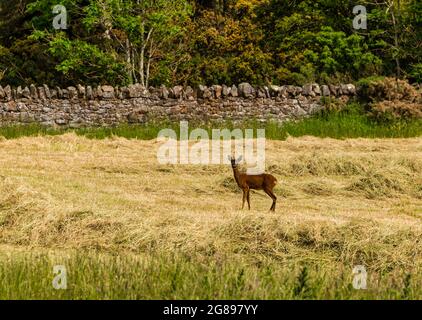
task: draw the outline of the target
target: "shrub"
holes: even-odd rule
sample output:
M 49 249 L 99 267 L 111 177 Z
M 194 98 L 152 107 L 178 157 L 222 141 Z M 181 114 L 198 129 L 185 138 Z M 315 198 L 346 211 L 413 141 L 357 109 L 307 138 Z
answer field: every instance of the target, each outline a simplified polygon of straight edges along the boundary
M 410 102 L 421 102 L 421 93 L 415 87 L 408 83 L 408 81 L 399 79 L 391 78 L 375 78 L 366 82 L 364 81 L 360 82 L 360 96 L 366 100 L 372 102 L 388 100 L 388 101 L 403 100 Z
M 380 121 L 391 121 L 399 119 L 422 119 L 422 103 L 415 103 L 404 101 L 397 100 L 393 101 L 384 100 L 376 103 L 370 104 L 371 114 L 374 118 Z
M 374 78 L 359 82 L 359 90 L 361 98 L 367 101 L 367 110 L 372 117 L 379 121 L 388 122 L 399 119 L 403 120 L 416 119 L 422 118 L 422 99 L 421 90 L 409 84 L 408 81 L 392 78 Z

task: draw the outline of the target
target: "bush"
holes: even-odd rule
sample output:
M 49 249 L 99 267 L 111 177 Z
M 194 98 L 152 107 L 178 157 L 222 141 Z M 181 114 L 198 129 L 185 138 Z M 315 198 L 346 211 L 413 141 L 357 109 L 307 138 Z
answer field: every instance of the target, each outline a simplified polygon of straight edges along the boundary
M 361 97 L 368 101 L 372 102 L 388 100 L 388 101 L 403 100 L 410 102 L 421 102 L 421 93 L 413 86 L 408 83 L 408 81 L 404 80 L 386 77 L 387 78 L 374 78 L 374 80 L 362 81 L 358 84 L 360 84 L 359 92 Z
M 400 119 L 401 120 L 417 119 L 422 118 L 422 99 L 421 90 L 409 84 L 408 81 L 394 78 L 373 78 L 360 81 L 359 86 L 360 97 L 367 101 L 367 110 L 372 117 L 379 121 L 385 122 L 389 122 Z
M 422 103 L 415 103 L 404 101 L 397 100 L 393 101 L 384 100 L 384 101 L 374 103 L 370 105 L 371 111 L 371 115 L 376 119 L 380 121 L 393 121 L 399 119 L 422 119 Z

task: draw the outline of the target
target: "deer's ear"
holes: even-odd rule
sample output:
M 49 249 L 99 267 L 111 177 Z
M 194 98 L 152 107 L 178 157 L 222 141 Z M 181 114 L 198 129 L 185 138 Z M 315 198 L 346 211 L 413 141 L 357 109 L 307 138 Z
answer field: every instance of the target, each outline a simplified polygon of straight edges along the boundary
M 238 163 L 243 159 L 242 155 L 240 156 L 239 157 L 236 161 Z
M 230 155 L 228 155 L 227 158 L 230 162 L 232 159 Z

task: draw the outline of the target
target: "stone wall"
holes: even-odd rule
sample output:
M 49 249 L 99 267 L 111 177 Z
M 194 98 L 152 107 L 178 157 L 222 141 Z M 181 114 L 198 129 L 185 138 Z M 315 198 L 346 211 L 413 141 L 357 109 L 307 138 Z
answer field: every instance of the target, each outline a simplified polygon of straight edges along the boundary
M 348 99 L 356 94 L 356 89 L 352 84 L 333 86 L 312 84 L 301 87 L 293 86 L 283 86 L 253 87 L 246 82 L 236 86 L 215 85 L 210 87 L 202 86 L 196 88 L 177 86 L 170 88 L 163 87 L 146 89 L 140 85 L 132 85 L 125 87 L 99 86 L 95 88 L 88 86 L 69 87 L 65 89 L 59 88 L 50 88 L 45 85 L 13 88 L 0 86 L 0 125 L 21 124 L 34 122 L 49 126 L 64 126 L 71 127 L 94 126 L 110 126 L 122 123 L 142 123 L 166 120 L 174 121 L 187 120 L 195 121 L 256 119 L 260 121 L 271 119 L 279 121 L 307 116 L 322 108 L 321 97 L 329 96 L 344 100 Z

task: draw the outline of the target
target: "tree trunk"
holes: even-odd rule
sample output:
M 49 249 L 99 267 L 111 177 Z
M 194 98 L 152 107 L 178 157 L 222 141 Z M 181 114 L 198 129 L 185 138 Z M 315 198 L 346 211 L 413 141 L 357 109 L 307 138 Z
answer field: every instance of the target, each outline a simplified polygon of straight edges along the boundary
M 399 17 L 396 18 L 394 0 L 392 2 L 392 4 L 391 13 L 394 31 L 394 45 L 396 53 L 395 57 L 394 58 L 396 65 L 396 79 L 400 78 L 401 74 L 400 62 L 399 57 L 399 52 L 400 50 L 399 45 L 398 24 L 398 19 Z M 400 14 L 400 1 L 398 0 L 398 14 Z

